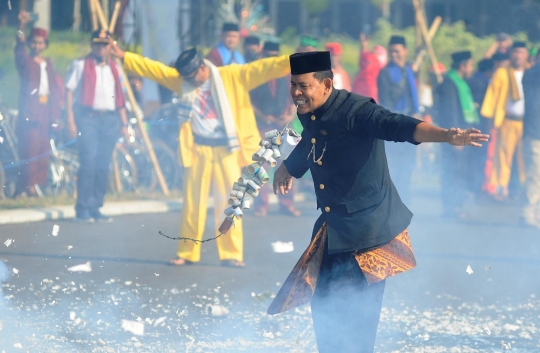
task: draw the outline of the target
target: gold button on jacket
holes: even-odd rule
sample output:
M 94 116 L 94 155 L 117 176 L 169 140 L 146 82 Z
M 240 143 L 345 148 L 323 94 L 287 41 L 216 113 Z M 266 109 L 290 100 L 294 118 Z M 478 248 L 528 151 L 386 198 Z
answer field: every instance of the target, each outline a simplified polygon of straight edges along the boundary
M 323 190 L 324 190 L 325 186 L 324 184 L 320 184 L 320 189 Z
M 312 121 L 315 121 L 316 120 L 316 116 L 314 115 L 312 115 L 311 118 Z
M 316 139 L 314 138 L 312 138 L 311 141 L 312 144 L 315 144 L 316 143 Z
M 330 212 L 330 207 L 325 207 L 325 210 L 327 213 Z

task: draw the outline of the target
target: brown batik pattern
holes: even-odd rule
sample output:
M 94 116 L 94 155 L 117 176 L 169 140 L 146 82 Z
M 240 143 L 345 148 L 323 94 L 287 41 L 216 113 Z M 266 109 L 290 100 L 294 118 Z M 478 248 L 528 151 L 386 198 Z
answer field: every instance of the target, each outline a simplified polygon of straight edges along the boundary
M 381 247 L 365 252 L 359 252 L 355 253 L 355 257 L 369 284 L 375 283 L 409 270 L 416 266 L 416 262 L 409 236 L 408 230 L 406 229 L 391 241 Z
M 271 315 L 277 314 L 308 303 L 311 299 L 315 290 L 323 257 L 324 247 L 327 235 L 327 227 L 325 222 L 313 239 L 310 244 L 297 263 L 279 291 L 267 311 Z
M 271 316 L 308 303 L 313 296 L 319 275 L 327 234 L 327 225 L 324 223 L 283 284 L 267 311 Z M 359 252 L 355 253 L 355 257 L 369 284 L 375 283 L 387 278 L 414 268 L 416 264 L 410 241 L 408 230 L 405 230 L 390 242 L 380 247 L 363 253 Z

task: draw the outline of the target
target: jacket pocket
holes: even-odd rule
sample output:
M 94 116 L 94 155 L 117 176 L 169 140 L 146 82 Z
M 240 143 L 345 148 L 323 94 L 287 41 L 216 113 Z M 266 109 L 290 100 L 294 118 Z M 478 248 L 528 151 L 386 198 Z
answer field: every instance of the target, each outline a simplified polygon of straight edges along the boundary
M 371 193 L 346 201 L 346 206 L 348 213 L 352 213 L 360 211 L 371 207 L 380 204 L 384 198 L 383 193 L 379 191 L 376 191 Z

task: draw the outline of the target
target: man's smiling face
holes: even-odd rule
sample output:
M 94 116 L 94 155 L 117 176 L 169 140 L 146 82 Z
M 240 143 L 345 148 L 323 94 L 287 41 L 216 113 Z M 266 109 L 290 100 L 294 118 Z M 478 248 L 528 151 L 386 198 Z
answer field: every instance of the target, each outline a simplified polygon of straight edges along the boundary
M 320 81 L 315 76 L 313 72 L 291 76 L 291 82 L 290 93 L 293 100 L 294 104 L 298 106 L 298 114 L 304 114 L 315 111 L 325 103 L 332 89 L 332 79 L 327 78 Z

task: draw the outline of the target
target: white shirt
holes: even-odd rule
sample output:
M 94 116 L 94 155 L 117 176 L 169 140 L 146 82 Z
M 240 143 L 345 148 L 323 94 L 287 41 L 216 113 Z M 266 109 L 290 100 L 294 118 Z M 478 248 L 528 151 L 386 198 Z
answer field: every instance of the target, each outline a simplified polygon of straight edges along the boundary
M 342 89 L 344 88 L 342 75 L 340 73 L 336 73 L 334 72 L 333 84 L 334 88 L 338 89 Z
M 206 138 L 217 139 L 226 137 L 224 126 L 216 111 L 216 107 L 212 98 L 211 91 L 211 79 L 209 79 L 197 89 L 197 94 L 193 104 L 193 112 L 191 122 L 191 126 L 193 134 Z
M 39 96 L 47 96 L 50 94 L 49 85 L 49 80 L 46 68 L 47 68 L 47 63 L 48 62 L 44 61 L 40 63 L 40 82 L 37 94 L 38 93 Z
M 519 117 L 523 117 L 525 108 L 524 105 L 524 95 L 523 90 L 522 79 L 525 71 L 514 71 L 515 78 L 517 85 L 518 90 L 520 99 L 517 101 L 513 101 L 511 95 L 511 91 L 509 87 L 507 106 L 506 104 L 506 114 Z
M 106 111 L 104 110 L 112 111 L 116 110 L 115 89 L 115 80 L 111 68 L 108 64 L 102 65 L 96 62 L 95 68 L 96 70 L 96 82 L 93 106 L 93 110 Z M 81 87 L 80 83 L 84 74 L 85 58 L 78 59 L 73 62 L 66 81 L 66 88 L 71 91 L 78 91 Z M 79 95 L 75 93 L 75 99 L 79 99 Z

